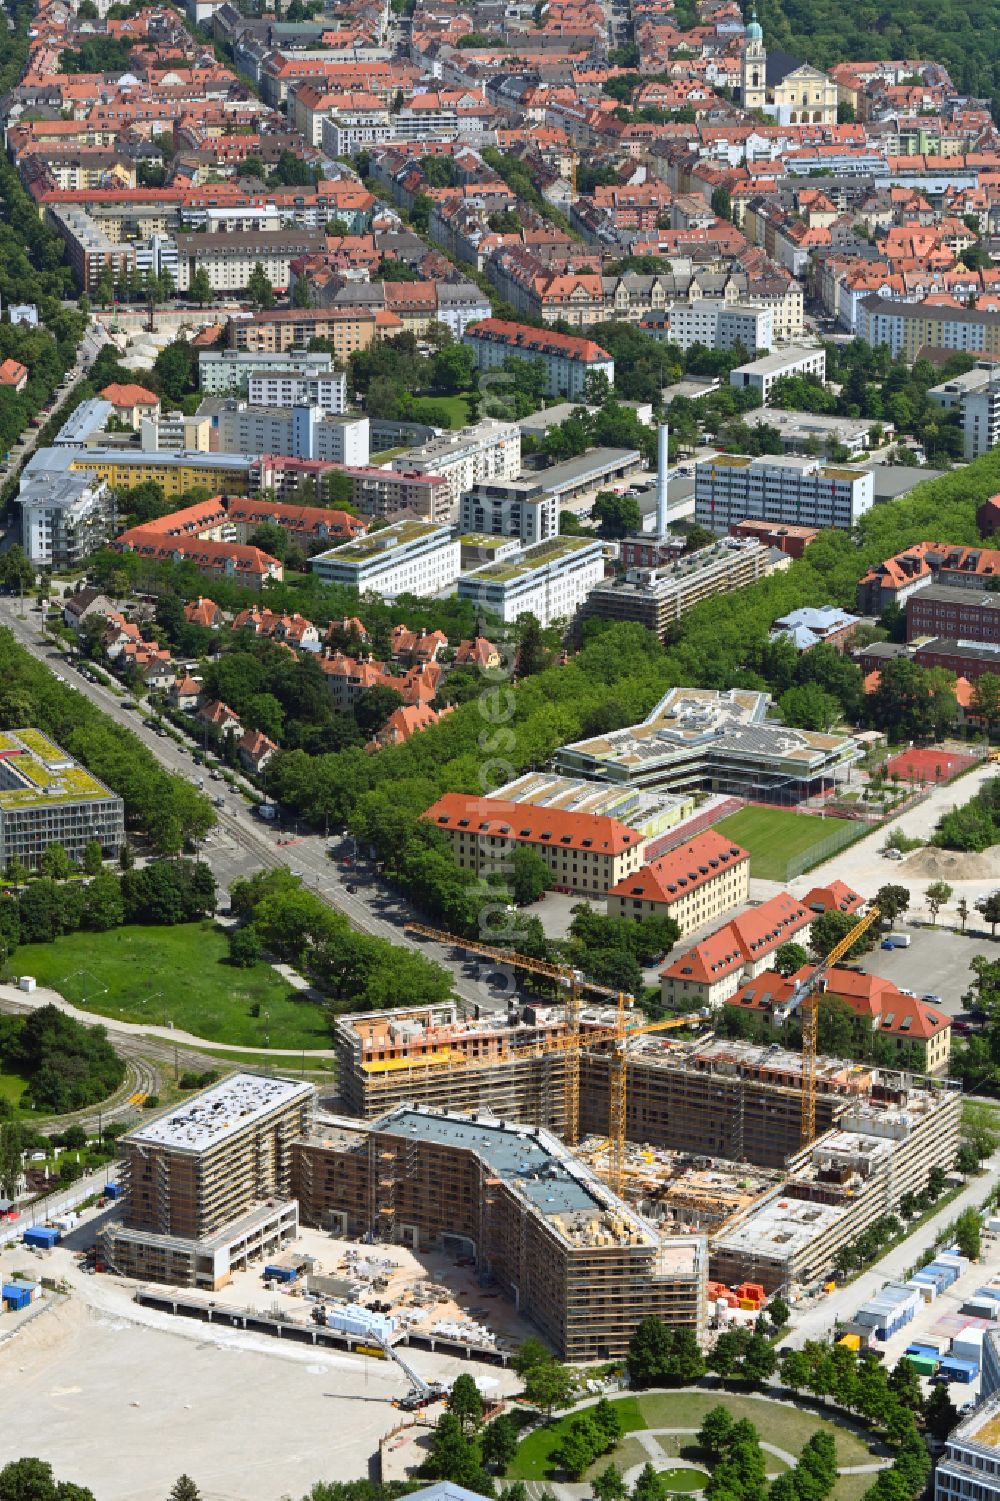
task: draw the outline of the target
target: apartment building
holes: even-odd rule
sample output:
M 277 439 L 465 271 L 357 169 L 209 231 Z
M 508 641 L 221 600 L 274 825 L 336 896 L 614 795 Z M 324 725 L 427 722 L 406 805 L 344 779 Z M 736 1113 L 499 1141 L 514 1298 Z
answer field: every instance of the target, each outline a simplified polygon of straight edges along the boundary
M 92 294 L 105 268 L 109 268 L 116 286 L 122 286 L 135 264 L 135 246 L 117 240 L 79 204 L 48 205 L 46 216 L 66 245 L 67 259 L 82 290 Z
M 61 843 L 74 863 L 82 865 L 87 844 L 97 839 L 106 858 L 116 858 L 124 841 L 124 801 L 36 728 L 3 731 L 0 735 L 0 869 L 6 871 L 16 861 L 35 871 L 49 846 Z
M 958 409 L 963 433 L 963 457 L 970 461 L 995 448 L 1000 442 L 1000 386 L 994 362 L 980 362 L 973 369 L 929 389 L 928 397 L 945 412 Z
M 120 1182 L 124 1187 L 123 1216 L 100 1232 L 105 1261 L 124 1276 L 216 1291 L 251 1262 L 279 1251 L 298 1231 L 298 1209 L 292 1194 L 292 1144 L 309 1133 L 314 1087 L 303 1082 L 239 1072 L 121 1138 Z
M 757 581 L 767 576 L 772 566 L 768 548 L 756 539 L 738 539 L 726 538 L 670 563 L 647 570 L 637 569 L 629 572 L 623 580 L 602 580 L 591 592 L 584 607 L 586 614 L 611 619 L 636 621 L 665 640 L 677 621 L 704 599 Z
M 327 116 L 320 120 L 320 143 L 328 154 L 335 158 L 349 157 L 364 149 L 383 144 L 393 133 L 389 112 L 383 105 L 374 104 L 370 107 L 351 106 L 331 109 Z
M 210 396 L 247 393 L 251 375 L 264 376 L 274 372 L 289 380 L 298 377 L 304 382 L 324 376 L 337 375 L 332 369 L 332 356 L 326 352 L 259 353 L 231 348 L 223 350 L 200 350 L 198 357 L 198 385 L 204 394 Z M 285 405 L 289 402 L 275 402 L 266 404 Z
M 682 935 L 713 921 L 748 898 L 750 854 L 714 830 L 710 829 L 652 861 L 610 888 L 607 899 L 607 916 L 642 921 L 646 918 L 670 917 L 678 923 Z
M 247 400 L 250 407 L 271 408 L 310 407 L 319 409 L 325 416 L 342 416 L 348 409 L 345 372 L 332 371 L 308 375 L 294 369 L 285 369 L 251 373 L 247 380 Z
M 515 537 L 527 546 L 558 536 L 558 502 L 554 495 L 546 491 L 541 480 L 514 481 L 475 484 L 461 495 L 459 515 L 460 532 Z
M 274 290 L 281 293 L 287 290 L 291 281 L 290 262 L 298 256 L 316 253 L 326 248 L 326 236 L 322 230 L 290 230 L 280 229 L 221 234 L 208 232 L 176 235 L 178 262 L 177 291 L 187 292 L 197 271 L 203 270 L 207 273 L 214 292 L 228 293 L 245 291 L 256 265 L 262 266 Z
M 595 341 L 487 317 L 481 322 L 467 327 L 462 341 L 474 350 L 477 368 L 482 372 L 501 369 L 509 358 L 516 358 L 542 362 L 546 373 L 545 395 L 579 399 L 585 395 L 588 374 L 604 375 L 610 385 L 614 385 L 614 360 Z
M 370 467 L 346 468 L 323 461 L 290 458 L 282 455 L 267 454 L 251 461 L 247 486 L 250 495 L 274 494 L 280 499 L 289 498 L 304 483 L 309 482 L 316 486 L 317 499 L 328 492 L 331 479 L 343 473 L 351 484 L 350 502 L 365 516 L 397 520 L 406 513 L 415 518 L 439 523 L 450 520 L 452 508 L 447 484 L 442 476 Z
M 606 897 L 609 889 L 639 870 L 646 841 L 639 832 L 613 818 L 462 794 L 445 794 L 421 816 L 448 836 L 458 866 L 484 872 L 501 867 L 518 846 L 533 848 L 550 866 L 556 889 L 596 897 Z
M 734 918 L 675 958 L 660 972 L 661 998 L 665 1008 L 686 1011 L 694 1006 L 715 1010 L 734 997 L 743 985 L 765 971 L 773 962 L 773 955 L 783 943 L 794 941 L 807 946 L 812 924 L 817 914 L 808 904 L 780 891 L 768 900 Z
M 124 448 L 54 448 L 37 450 L 24 473 L 37 473 L 43 467 L 54 473 L 60 465 L 63 470 L 92 474 L 107 482 L 112 489 L 129 488 L 148 480 L 161 484 L 167 497 L 175 497 L 196 486 L 207 488 L 216 494 L 245 492 L 250 459 L 239 453 L 209 453 L 187 449 L 147 450 Z
M 776 795 L 783 801 L 796 800 L 834 784 L 841 771 L 860 757 L 861 750 L 852 737 L 794 729 L 768 719 L 770 695 L 746 689 L 718 690 L 678 687 L 671 689 L 639 724 L 564 746 L 555 755 L 557 771 L 598 782 L 636 788 L 703 789 L 761 800 Z
M 452 516 L 456 516 L 462 493 L 483 482 L 515 480 L 521 469 L 521 434 L 517 424 L 486 417 L 471 426 L 441 435 L 406 451 L 392 460 L 393 470 L 410 474 L 437 475 L 443 479 L 447 487 Z
M 317 311 L 282 308 L 250 315 L 239 315 L 230 319 L 228 336 L 231 349 L 245 352 L 275 354 L 293 350 L 305 352 L 312 338 L 324 338 L 330 340 L 332 357 L 340 365 L 353 353 L 367 348 L 375 337 L 378 315 L 367 309 L 355 311 L 336 309 Z
M 691 301 L 673 301 L 663 313 L 650 313 L 639 325 L 654 337 L 665 339 L 686 351 L 696 343 L 708 349 L 730 350 L 740 346 L 753 356 L 771 351 L 774 343 L 774 321 L 772 308 L 729 302 L 721 298 L 702 297 Z
M 787 455 L 775 455 L 758 458 L 729 454 L 720 454 L 695 466 L 695 519 L 699 524 L 719 533 L 727 533 L 733 524 L 748 519 L 817 527 L 851 529 L 875 502 L 871 470 L 826 464 L 818 460 Z
M 877 615 L 891 603 L 903 605 L 916 593 L 932 585 L 983 592 L 989 580 L 1000 575 L 1000 550 L 985 547 L 922 541 L 870 568 L 861 579 L 858 586 L 859 611 Z
M 275 453 L 306 459 L 315 459 L 350 467 L 367 466 L 370 453 L 369 435 L 370 425 L 368 416 L 331 416 L 318 405 L 283 407 L 256 406 L 237 397 L 225 397 L 203 404 L 198 415 L 208 415 L 211 425 L 211 444 L 217 451 L 258 455 Z
M 364 534 L 367 529 L 363 519 L 342 510 L 269 502 L 247 498 L 227 497 L 225 501 L 226 510 L 225 539 L 246 544 L 261 524 L 277 525 L 289 537 L 307 548 L 318 543 L 326 544 Z
M 974 355 L 1000 355 L 1000 313 L 927 302 L 912 303 L 874 295 L 862 299 L 858 305 L 857 336 L 875 347 L 887 346 L 894 357 L 901 355 L 911 364 L 924 347 L 963 352 Z
M 469 600 L 479 609 L 490 612 L 509 625 L 528 612 L 544 627 L 558 620 L 570 621 L 604 575 L 603 546 L 599 539 L 568 536 L 552 536 L 547 541 L 536 543 L 516 555 L 492 562 L 461 575 L 458 584 L 459 597 Z
M 548 1131 L 483 1115 L 401 1106 L 368 1126 L 344 1120 L 317 1129 L 294 1147 L 295 1181 L 303 1219 L 339 1234 L 407 1245 L 418 1251 L 440 1247 L 470 1255 L 481 1276 L 488 1276 L 538 1328 L 561 1359 L 577 1361 L 616 1358 L 627 1353 L 629 1339 L 642 1318 L 655 1317 L 702 1337 L 705 1321 L 706 1246 L 699 1236 L 679 1236 L 667 1242 Z
M 405 520 L 318 555 L 310 560 L 310 567 L 326 583 L 343 584 L 361 593 L 372 592 L 383 598 L 392 598 L 401 594 L 434 595 L 453 586 L 460 569 L 460 543 L 454 538 L 450 527 L 416 520 Z
M 91 473 L 71 473 L 63 469 L 47 470 L 28 465 L 21 479 L 17 500 L 21 515 L 21 544 L 30 563 L 36 567 L 59 568 L 76 568 L 90 555 L 106 544 L 114 534 L 117 520 L 115 495 L 104 480 Z
M 782 350 L 771 353 L 734 368 L 730 373 L 730 386 L 739 389 L 749 389 L 758 394 L 763 405 L 768 405 L 774 382 L 784 377 L 801 376 L 815 376 L 820 382 L 825 381 L 826 371 L 826 350 L 791 346 Z

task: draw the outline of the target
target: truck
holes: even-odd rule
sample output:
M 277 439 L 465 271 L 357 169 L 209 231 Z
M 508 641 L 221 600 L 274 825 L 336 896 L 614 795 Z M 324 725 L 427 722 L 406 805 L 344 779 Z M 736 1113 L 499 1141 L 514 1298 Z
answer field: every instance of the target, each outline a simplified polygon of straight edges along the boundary
M 912 940 L 910 934 L 894 933 L 890 933 L 882 940 L 881 947 L 885 949 L 906 948 L 910 946 Z

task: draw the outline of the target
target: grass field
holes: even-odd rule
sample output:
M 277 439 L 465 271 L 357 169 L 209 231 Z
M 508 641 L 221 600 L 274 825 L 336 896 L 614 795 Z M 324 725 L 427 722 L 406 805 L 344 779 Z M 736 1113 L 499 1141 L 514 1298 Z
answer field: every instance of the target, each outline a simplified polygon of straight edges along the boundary
M 233 968 L 226 962 L 227 940 L 211 921 L 170 927 L 126 927 L 103 933 L 80 932 L 46 944 L 24 946 L 17 951 L 18 973 L 34 975 L 39 984 L 59 991 L 66 999 L 88 1011 L 126 1021 L 150 1025 L 173 1025 L 201 1037 L 238 1047 L 260 1047 L 266 1044 L 278 1048 L 313 1048 L 330 1046 L 330 1033 L 320 1006 L 298 997 L 268 964 L 258 963 L 250 970 Z M 250 1015 L 253 1006 L 260 1006 L 259 1016 Z
M 840 826 L 840 821 L 822 819 L 814 815 L 793 813 L 782 809 L 747 806 L 712 826 L 720 833 L 747 849 L 751 856 L 751 876 L 780 881 L 786 879 L 786 862 L 821 844 Z
M 848 1429 L 793 1406 L 721 1391 L 689 1391 L 625 1397 L 613 1403 L 623 1422 L 625 1437 L 610 1458 L 624 1471 L 650 1458 L 638 1439 L 628 1436 L 643 1428 L 697 1430 L 709 1409 L 723 1404 L 735 1419 L 746 1418 L 753 1422 L 761 1439 L 797 1456 L 810 1436 L 819 1428 L 827 1428 L 834 1436 L 839 1468 L 874 1463 L 865 1441 Z M 557 1477 L 550 1458 L 572 1418 L 571 1414 L 526 1436 L 508 1470 L 506 1478 L 541 1481 Z M 702 1464 L 706 1457 L 695 1448 L 693 1433 L 657 1434 L 665 1454 Z M 832 1494 L 832 1501 L 858 1501 L 874 1480 L 873 1473 L 839 1478 Z M 787 1467 L 777 1456 L 765 1454 L 769 1474 L 778 1474 Z M 609 1461 L 605 1455 L 588 1471 L 585 1478 L 592 1479 Z
M 417 397 L 413 399 L 408 415 L 408 420 L 419 422 L 427 420 L 423 414 L 426 408 L 439 408 L 448 410 L 451 430 L 466 426 L 468 418 L 468 399 L 460 395 L 443 396 Z
M 0 1073 L 0 1099 L 18 1108 L 22 1093 L 28 1084 L 26 1079 L 18 1075 L 10 1073 Z

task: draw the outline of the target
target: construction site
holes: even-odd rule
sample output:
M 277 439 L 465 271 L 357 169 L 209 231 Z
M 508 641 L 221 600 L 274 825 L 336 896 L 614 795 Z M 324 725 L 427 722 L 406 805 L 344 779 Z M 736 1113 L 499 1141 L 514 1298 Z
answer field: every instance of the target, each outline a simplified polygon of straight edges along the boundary
M 505 1013 L 468 1018 L 452 1003 L 342 1016 L 336 1024 L 339 1097 L 318 1111 L 311 1084 L 239 1073 L 122 1138 L 122 1216 L 102 1229 L 101 1254 L 109 1268 L 140 1279 L 213 1293 L 239 1280 L 256 1260 L 281 1282 L 302 1226 L 337 1238 L 399 1246 L 415 1256 L 446 1254 L 537 1328 L 562 1358 L 580 1361 L 621 1357 L 638 1322 L 651 1314 L 701 1335 L 723 1311 L 707 1287 L 746 1284 L 793 1299 L 819 1285 L 840 1249 L 956 1160 L 961 1093 L 947 1082 L 816 1055 L 816 1015 L 825 975 L 858 928 L 800 986 L 803 1052 L 715 1037 L 702 1013 L 649 1020 L 628 998 L 547 963 L 469 943 L 473 952 L 555 985 L 553 1001 L 511 1001 Z M 388 1357 L 409 1330 L 381 1324 L 378 1305 L 322 1317 L 324 1342 L 342 1325 Z

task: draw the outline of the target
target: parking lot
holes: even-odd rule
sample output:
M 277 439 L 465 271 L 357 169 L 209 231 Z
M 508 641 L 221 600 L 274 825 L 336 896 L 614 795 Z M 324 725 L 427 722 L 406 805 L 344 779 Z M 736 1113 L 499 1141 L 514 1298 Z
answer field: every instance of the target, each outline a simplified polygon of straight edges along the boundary
M 905 922 L 896 923 L 894 931 L 911 935 L 910 947 L 886 949 L 880 947 L 863 956 L 858 963 L 863 970 L 890 980 L 901 988 L 907 988 L 919 997 L 933 994 L 944 1011 L 956 1018 L 966 1013 L 961 998 L 972 982 L 971 961 L 978 953 L 993 959 L 1000 959 L 1000 940 L 991 940 L 989 933 L 970 922 L 966 935 L 946 929 Z

